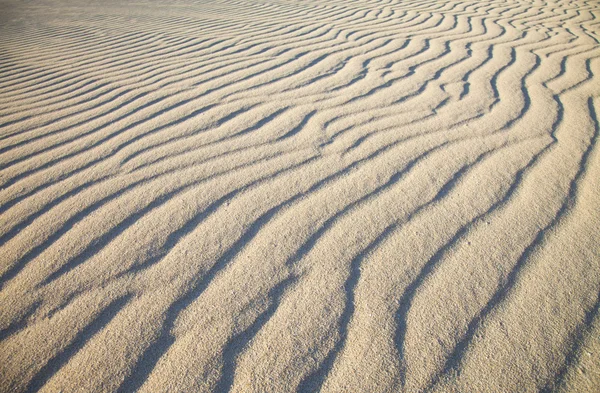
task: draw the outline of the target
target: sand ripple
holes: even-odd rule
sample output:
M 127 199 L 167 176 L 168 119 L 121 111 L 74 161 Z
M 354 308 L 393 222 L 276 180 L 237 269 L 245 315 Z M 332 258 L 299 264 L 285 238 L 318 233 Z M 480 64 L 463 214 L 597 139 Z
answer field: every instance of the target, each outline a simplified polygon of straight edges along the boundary
M 218 0 L 123 1 L 7 0 L 0 5 L 0 392 L 134 392 L 252 391 L 257 392 L 535 392 L 600 390 L 600 154 L 598 150 L 600 96 L 600 3 L 589 0 L 432 1 Z

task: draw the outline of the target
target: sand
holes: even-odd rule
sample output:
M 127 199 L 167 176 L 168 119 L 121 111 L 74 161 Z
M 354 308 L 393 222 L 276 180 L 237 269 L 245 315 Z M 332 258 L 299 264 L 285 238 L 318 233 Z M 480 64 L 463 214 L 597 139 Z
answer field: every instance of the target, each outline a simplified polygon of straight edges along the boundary
M 600 388 L 600 2 L 579 0 L 407 1 L 180 0 L 158 1 L 0 0 L 0 392 L 599 392 Z

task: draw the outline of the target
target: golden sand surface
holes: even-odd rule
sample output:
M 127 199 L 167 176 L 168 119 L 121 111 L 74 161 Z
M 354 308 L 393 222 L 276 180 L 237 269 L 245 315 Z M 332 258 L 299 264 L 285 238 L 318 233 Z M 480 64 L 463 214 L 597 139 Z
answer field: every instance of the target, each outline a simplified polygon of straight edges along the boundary
M 0 392 L 519 392 L 600 392 L 600 71 L 600 2 L 589 0 L 330 0 L 170 0 L 164 1 L 0 0 Z

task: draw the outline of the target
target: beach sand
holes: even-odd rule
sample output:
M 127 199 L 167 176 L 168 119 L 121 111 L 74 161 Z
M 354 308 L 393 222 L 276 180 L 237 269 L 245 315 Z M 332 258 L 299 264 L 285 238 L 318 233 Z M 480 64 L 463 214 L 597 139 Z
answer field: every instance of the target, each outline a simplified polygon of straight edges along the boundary
M 600 390 L 600 3 L 596 1 L 478 1 L 172 0 L 166 1 L 0 0 L 0 392 L 591 392 Z

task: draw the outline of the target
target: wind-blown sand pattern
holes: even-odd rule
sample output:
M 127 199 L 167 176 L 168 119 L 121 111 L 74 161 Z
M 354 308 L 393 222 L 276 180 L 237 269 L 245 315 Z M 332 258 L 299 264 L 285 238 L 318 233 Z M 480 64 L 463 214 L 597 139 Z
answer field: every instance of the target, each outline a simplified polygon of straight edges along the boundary
M 346 1 L 246 0 L 101 2 L 40 0 L 0 2 L 0 384 L 2 392 L 194 392 L 531 392 L 600 391 L 600 154 L 598 146 L 600 94 L 600 3 L 596 1 L 436 1 L 432 0 Z

